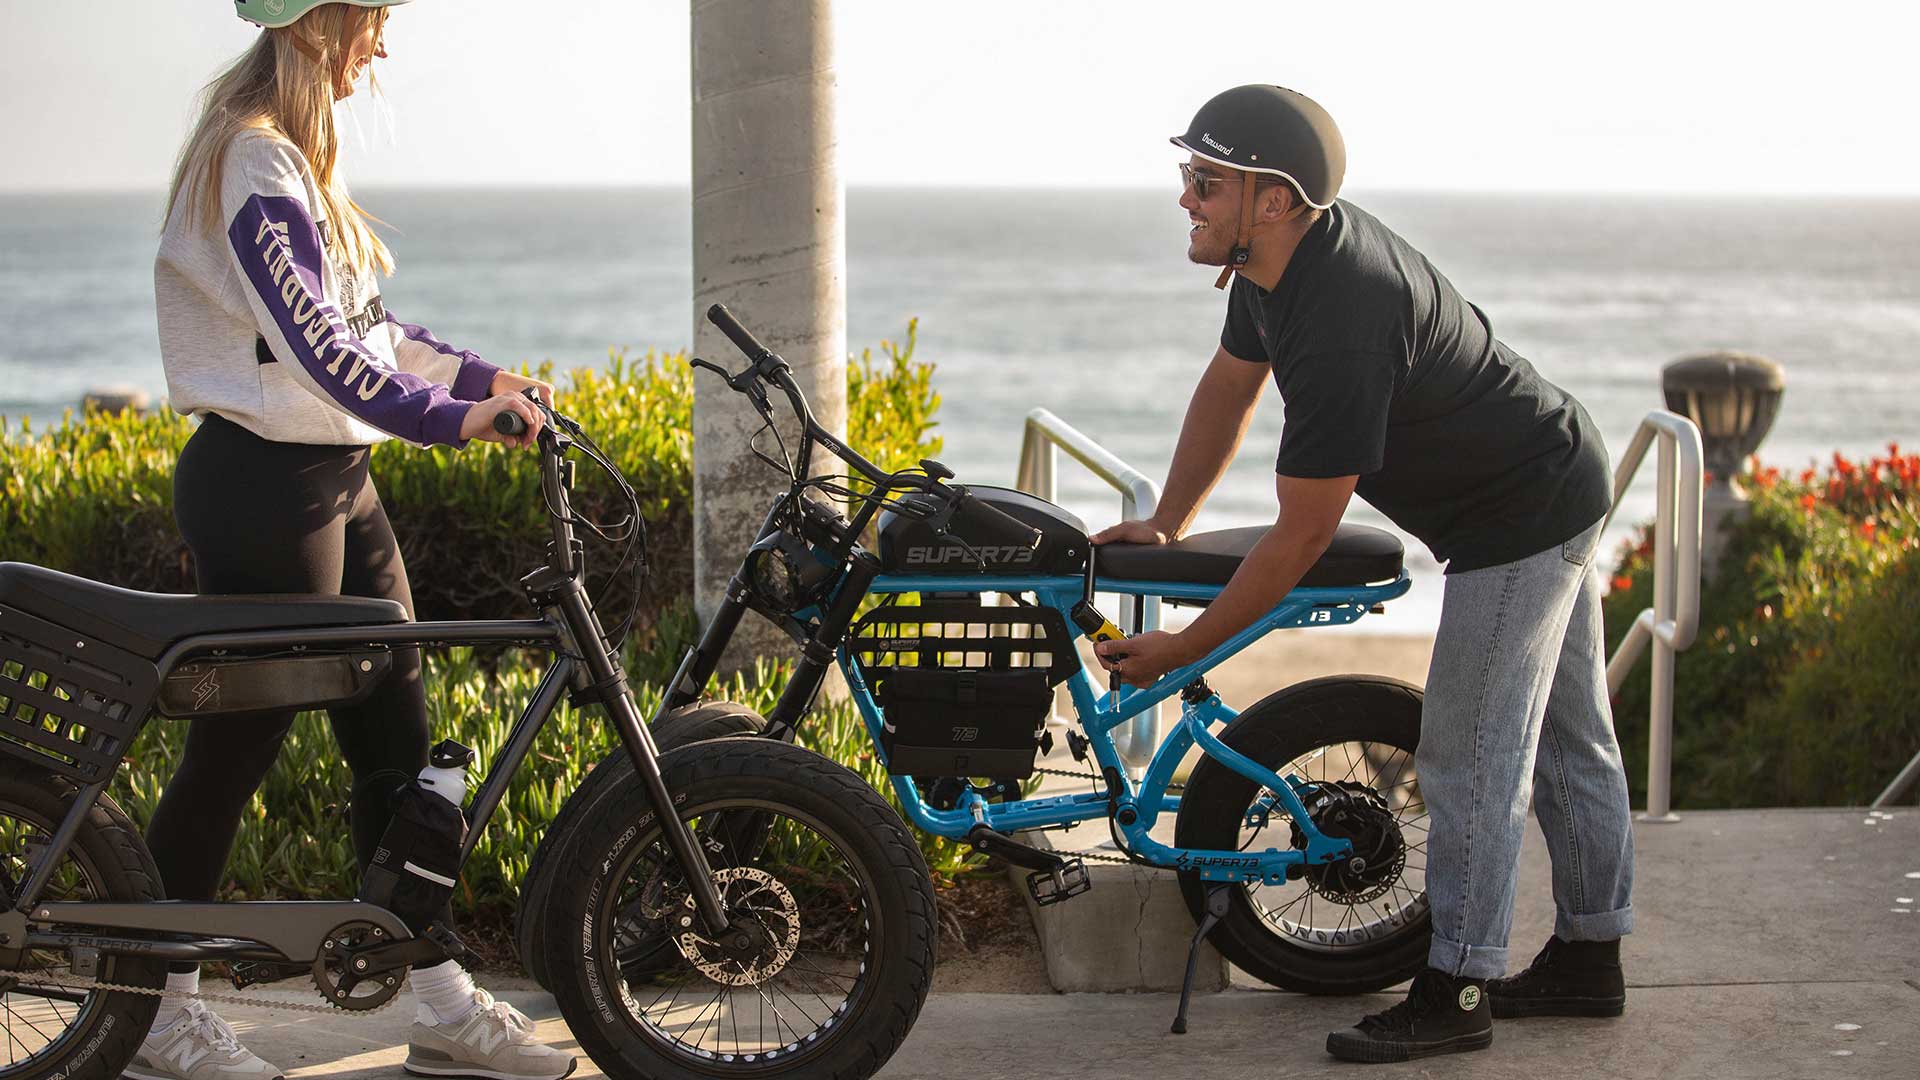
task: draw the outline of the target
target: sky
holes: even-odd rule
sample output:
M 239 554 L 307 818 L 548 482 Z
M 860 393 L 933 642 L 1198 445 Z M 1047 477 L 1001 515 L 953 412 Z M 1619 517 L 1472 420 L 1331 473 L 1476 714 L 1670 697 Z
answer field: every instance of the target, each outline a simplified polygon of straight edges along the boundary
M 841 176 L 848 185 L 1169 187 L 1180 154 L 1165 142 L 1212 93 L 1245 82 L 1281 82 L 1320 100 L 1342 126 L 1349 149 L 1349 189 L 1920 194 L 1911 49 L 1920 36 L 1920 5 L 1844 0 L 1824 5 L 1631 0 L 1594 4 L 1462 0 L 1449 3 L 1052 0 L 837 0 L 834 9 Z M 685 185 L 689 171 L 689 17 L 687 0 L 415 0 L 389 22 L 384 104 L 355 103 L 348 175 L 357 186 Z M 193 93 L 257 34 L 222 0 L 118 0 L 89 4 L 0 0 L 0 191 L 146 189 L 162 185 L 189 123 Z

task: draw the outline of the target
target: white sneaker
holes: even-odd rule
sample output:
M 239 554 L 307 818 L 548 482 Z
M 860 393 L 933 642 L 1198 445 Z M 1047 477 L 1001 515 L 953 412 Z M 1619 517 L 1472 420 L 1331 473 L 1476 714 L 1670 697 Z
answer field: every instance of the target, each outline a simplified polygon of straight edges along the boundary
M 244 1048 L 232 1027 L 198 1000 L 188 1000 L 172 1024 L 159 1034 L 149 1033 L 123 1075 L 134 1080 L 283 1080 L 283 1071 Z
M 488 1080 L 561 1080 L 573 1072 L 577 1063 L 573 1056 L 534 1041 L 535 1023 L 508 1004 L 496 1001 L 486 990 L 475 990 L 476 1010 L 462 1022 L 429 1025 L 415 1021 L 410 1031 L 409 1052 L 403 1066 L 406 1071 L 420 1075 L 478 1077 Z

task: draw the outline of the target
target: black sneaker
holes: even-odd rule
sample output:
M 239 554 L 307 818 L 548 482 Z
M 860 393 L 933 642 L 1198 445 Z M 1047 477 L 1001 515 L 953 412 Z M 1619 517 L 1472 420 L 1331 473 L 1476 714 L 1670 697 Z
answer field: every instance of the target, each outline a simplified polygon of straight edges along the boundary
M 1548 1016 L 1618 1017 L 1624 1012 L 1625 988 L 1618 952 L 1619 940 L 1600 942 L 1568 942 L 1553 935 L 1524 972 L 1485 984 L 1495 1018 Z
M 1405 1000 L 1379 1014 L 1367 1016 L 1351 1029 L 1329 1033 L 1325 1049 L 1332 1055 L 1343 1060 L 1370 1063 L 1396 1062 L 1436 1055 L 1484 1049 L 1492 1044 L 1492 1014 L 1485 1002 L 1484 981 L 1454 976 L 1430 967 L 1415 977 Z

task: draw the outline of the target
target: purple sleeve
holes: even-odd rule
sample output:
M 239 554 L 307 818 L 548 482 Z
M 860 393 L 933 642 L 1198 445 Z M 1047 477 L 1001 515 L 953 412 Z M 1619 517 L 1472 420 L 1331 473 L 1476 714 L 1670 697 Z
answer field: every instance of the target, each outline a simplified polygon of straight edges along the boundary
M 459 368 L 451 384 L 452 395 L 455 399 L 472 402 L 482 401 L 489 397 L 493 378 L 501 369 L 487 362 L 471 351 L 457 350 L 438 339 L 423 327 L 401 322 L 389 312 L 386 320 L 400 331 L 406 341 L 421 344 L 441 355 L 459 359 Z
M 299 200 L 288 196 L 252 195 L 234 216 L 228 235 L 237 264 L 250 287 L 262 334 L 277 358 L 310 389 L 373 427 L 418 444 L 465 445 L 459 431 L 471 404 L 455 400 L 447 387 L 390 366 L 353 335 L 336 305 L 326 299 L 321 279 L 322 253 L 318 229 Z

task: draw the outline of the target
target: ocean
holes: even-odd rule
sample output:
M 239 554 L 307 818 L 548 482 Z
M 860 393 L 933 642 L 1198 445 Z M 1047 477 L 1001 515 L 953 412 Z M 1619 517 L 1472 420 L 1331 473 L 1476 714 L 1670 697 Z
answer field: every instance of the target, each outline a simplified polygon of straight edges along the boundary
M 1739 348 L 1785 365 L 1787 396 L 1761 457 L 1796 468 L 1838 450 L 1859 455 L 1920 436 L 1913 369 L 1920 352 L 1920 201 L 1363 193 L 1351 197 L 1414 243 L 1489 317 L 1498 336 L 1583 401 L 1617 456 L 1646 412 L 1662 406 L 1657 377 L 1663 363 L 1698 351 Z M 1184 262 L 1186 217 L 1168 191 L 852 190 L 847 197 L 849 345 L 854 351 L 904 337 L 908 319 L 918 318 L 918 359 L 935 362 L 945 460 L 965 482 L 1010 483 L 1026 412 L 1044 405 L 1151 476 L 1164 477 L 1189 392 L 1217 343 L 1224 302 L 1208 270 Z M 691 337 L 690 223 L 684 190 L 363 191 L 360 201 L 387 222 L 400 271 L 383 286 L 389 309 L 501 364 L 549 358 L 564 366 L 602 364 L 610 346 L 682 350 Z M 48 422 L 95 384 L 126 382 L 162 397 L 150 273 L 161 207 L 156 194 L 0 196 L 0 415 Z M 1237 460 L 1202 512 L 1197 529 L 1269 522 L 1275 512 L 1270 468 L 1282 421 L 1277 393 L 1268 392 Z M 1439 613 L 1440 570 L 1417 541 L 1408 543 L 1415 592 L 1354 630 L 1429 633 Z M 1063 457 L 1060 500 L 1097 528 L 1117 518 L 1118 495 Z M 1653 508 L 1651 454 L 1606 540 L 1608 553 Z M 1349 520 L 1388 524 L 1356 502 Z

